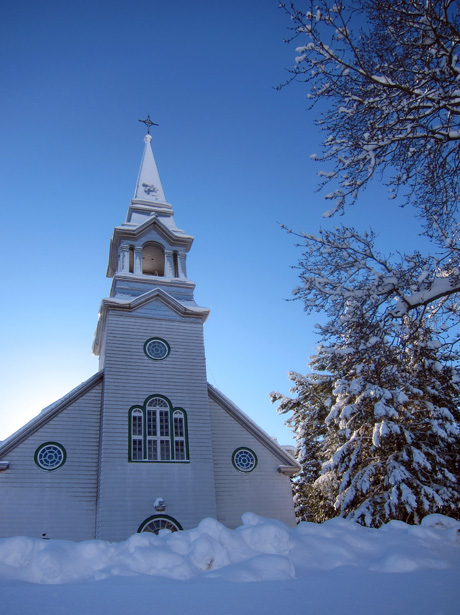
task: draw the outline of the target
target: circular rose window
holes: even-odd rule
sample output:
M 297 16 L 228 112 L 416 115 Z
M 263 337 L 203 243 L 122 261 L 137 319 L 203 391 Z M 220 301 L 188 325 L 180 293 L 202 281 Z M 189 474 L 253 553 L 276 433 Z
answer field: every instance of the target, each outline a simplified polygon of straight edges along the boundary
M 154 360 L 163 360 L 168 356 L 170 352 L 170 348 L 169 344 L 165 341 L 159 338 L 151 338 L 145 342 L 144 347 L 144 351 L 146 355 L 150 358 Z
M 256 468 L 257 462 L 257 456 L 252 450 L 248 448 L 242 447 L 234 451 L 232 458 L 232 462 L 236 469 L 242 472 L 250 472 Z
M 63 446 L 54 442 L 48 442 L 37 448 L 34 457 L 35 462 L 41 469 L 49 471 L 55 470 L 64 464 L 66 459 L 66 452 Z

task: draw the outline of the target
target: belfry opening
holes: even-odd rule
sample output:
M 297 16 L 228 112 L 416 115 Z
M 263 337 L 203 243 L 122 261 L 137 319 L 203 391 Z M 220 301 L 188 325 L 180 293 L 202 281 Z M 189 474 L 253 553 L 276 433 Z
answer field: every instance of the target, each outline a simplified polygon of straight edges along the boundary
M 165 257 L 163 248 L 159 244 L 153 243 L 146 243 L 142 249 L 142 273 L 147 275 L 160 276 L 164 276 L 164 265 Z

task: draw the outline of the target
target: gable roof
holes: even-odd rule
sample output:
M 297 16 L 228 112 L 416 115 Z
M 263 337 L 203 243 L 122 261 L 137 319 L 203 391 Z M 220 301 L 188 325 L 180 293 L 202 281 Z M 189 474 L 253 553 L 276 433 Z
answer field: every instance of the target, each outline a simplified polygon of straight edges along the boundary
M 208 383 L 208 395 L 214 401 L 242 426 L 263 445 L 267 448 L 280 460 L 281 464 L 278 468 L 278 472 L 291 476 L 297 474 L 301 468 L 300 464 L 284 449 L 251 419 L 245 413 L 220 391 Z
M 43 426 L 73 403 L 99 384 L 103 379 L 103 369 L 76 387 L 64 396 L 44 409 L 30 421 L 10 436 L 0 444 L 0 456 L 4 455 L 27 438 L 30 435 Z

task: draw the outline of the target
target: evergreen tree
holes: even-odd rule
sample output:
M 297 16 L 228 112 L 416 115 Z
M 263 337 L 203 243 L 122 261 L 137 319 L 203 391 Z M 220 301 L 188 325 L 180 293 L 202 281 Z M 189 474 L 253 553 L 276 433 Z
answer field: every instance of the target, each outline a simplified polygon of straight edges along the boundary
M 295 433 L 298 454 L 297 459 L 301 465 L 301 471 L 293 480 L 293 491 L 296 515 L 300 521 L 321 522 L 338 515 L 334 507 L 334 499 L 332 495 L 335 490 L 329 484 L 329 479 L 336 482 L 334 475 L 325 476 L 321 475 L 322 465 L 321 461 L 326 455 L 325 445 L 331 446 L 332 442 L 326 438 L 327 429 L 326 418 L 330 411 L 333 399 L 332 392 L 332 380 L 330 376 L 316 373 L 303 376 L 297 373 L 293 372 L 288 375 L 294 383 L 291 393 L 296 393 L 296 398 L 289 398 L 275 392 L 271 393 L 271 402 L 280 402 L 278 412 L 290 415 L 286 422 Z
M 397 312 L 394 298 L 408 292 L 403 283 L 404 275 L 392 276 L 393 292 L 383 293 L 385 285 L 377 267 L 377 262 L 385 262 L 384 271 L 398 271 L 397 265 L 389 266 L 389 261 L 380 261 L 374 250 L 372 236 L 360 237 L 346 229 L 337 229 L 315 238 L 304 236 L 307 249 L 301 265 L 304 285 L 296 294 L 304 299 L 307 312 L 320 307 L 330 318 L 319 329 L 322 342 L 310 363 L 313 373 L 303 377 L 292 373 L 294 398 L 273 394 L 271 399 L 280 401 L 280 412 L 293 412 L 288 421 L 296 434 L 299 447 L 298 457 L 303 469 L 294 487 L 300 517 L 308 520 L 321 521 L 337 514 L 374 528 L 394 518 L 415 524 L 425 515 L 436 512 L 459 516 L 460 487 L 456 462 L 460 452 L 458 403 L 460 394 L 460 379 L 456 364 L 458 356 L 443 339 L 444 315 L 435 302 L 413 310 Z M 410 277 L 417 272 L 411 264 Z M 368 252 L 363 251 L 363 242 L 367 244 Z M 378 281 L 374 293 L 369 290 Z
M 286 7 L 299 48 L 291 79 L 305 82 L 312 105 L 319 101 L 322 112 L 317 121 L 326 133 L 321 155 L 313 157 L 325 163 L 320 180 L 333 188 L 326 198 L 334 203 L 327 216 L 344 212 L 346 203 L 354 203 L 378 170 L 384 174 L 393 197 L 403 190 L 406 203 L 412 203 L 436 252 L 425 256 L 416 251 L 406 254 L 383 256 L 374 250 L 374 232 L 359 234 L 355 229 L 343 227 L 313 235 L 300 234 L 305 251 L 299 265 L 301 282 L 294 295 L 304 302 L 307 313 L 322 312 L 328 321 L 319 328 L 321 343 L 309 366 L 314 372 L 304 377 L 293 373 L 293 399 L 272 393 L 282 412 L 292 412 L 289 422 L 296 434 L 303 471 L 294 486 L 300 517 L 319 521 L 336 513 L 374 527 L 394 518 L 414 523 L 428 513 L 441 512 L 458 516 L 460 501 L 458 406 L 460 390 L 456 347 L 460 341 L 460 226 L 458 222 L 460 141 L 460 8 L 453 0 L 311 0 L 304 8 Z

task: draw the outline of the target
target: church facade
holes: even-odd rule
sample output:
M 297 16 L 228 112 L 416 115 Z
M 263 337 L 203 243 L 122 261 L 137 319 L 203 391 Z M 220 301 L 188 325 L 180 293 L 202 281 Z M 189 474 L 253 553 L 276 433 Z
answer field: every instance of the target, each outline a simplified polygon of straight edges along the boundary
M 147 134 L 137 185 L 124 223 L 114 229 L 110 247 L 107 275 L 113 279 L 110 296 L 102 300 L 92 352 L 99 356 L 99 372 L 49 407 L 0 445 L 0 537 L 19 535 L 76 540 L 96 539 L 122 541 L 137 531 L 181 530 L 195 527 L 203 518 L 213 517 L 232 529 L 240 525 L 242 513 L 249 511 L 295 525 L 290 478 L 300 468 L 294 459 L 216 388 L 207 383 L 203 329 L 209 310 L 194 303 L 194 283 L 188 278 L 186 262 L 194 238 L 176 226 L 172 207 L 166 200 L 151 147 L 151 135 Z

